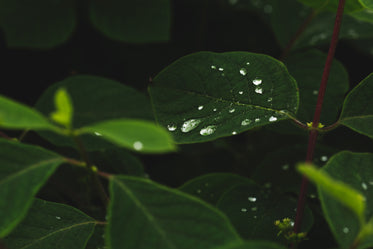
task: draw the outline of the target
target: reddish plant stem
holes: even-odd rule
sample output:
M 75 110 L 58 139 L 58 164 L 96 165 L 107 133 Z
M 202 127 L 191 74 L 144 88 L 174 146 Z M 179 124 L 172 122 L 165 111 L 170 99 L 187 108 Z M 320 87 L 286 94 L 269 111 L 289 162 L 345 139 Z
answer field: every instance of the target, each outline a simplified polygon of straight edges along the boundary
M 8 135 L 3 132 L 0 131 L 0 137 L 1 137 L 8 140 L 12 140 L 12 138 L 8 136 Z
M 307 152 L 306 159 L 306 163 L 311 163 L 313 160 L 313 156 L 315 148 L 317 138 L 318 134 L 317 128 L 319 124 L 324 97 L 329 76 L 331 65 L 334 57 L 335 51 L 337 45 L 339 33 L 341 25 L 345 2 L 345 0 L 339 0 L 339 3 L 335 20 L 334 26 L 333 33 L 327 57 L 325 64 L 320 86 L 313 120 L 312 127 L 309 133 L 309 139 Z M 303 216 L 305 204 L 308 183 L 308 179 L 305 177 L 303 177 L 299 196 L 297 208 L 296 218 L 294 228 L 294 232 L 297 233 L 299 232 Z

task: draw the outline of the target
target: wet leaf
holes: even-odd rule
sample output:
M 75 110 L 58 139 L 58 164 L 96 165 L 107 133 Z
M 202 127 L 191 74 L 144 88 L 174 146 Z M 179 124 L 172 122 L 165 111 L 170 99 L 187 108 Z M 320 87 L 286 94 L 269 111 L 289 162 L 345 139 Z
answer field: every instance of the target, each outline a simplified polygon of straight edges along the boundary
M 253 128 L 289 118 L 288 115 L 294 115 L 298 106 L 298 95 L 296 82 L 290 75 L 282 63 L 266 55 L 243 52 L 215 53 L 211 52 L 199 52 L 181 58 L 169 66 L 155 77 L 149 89 L 158 122 L 163 126 L 168 128 L 178 143 L 188 143 L 208 141 L 221 137 L 237 134 Z
M 367 136 L 373 139 L 373 100 L 372 96 L 373 92 L 373 74 L 371 74 L 357 85 L 347 96 L 344 102 L 340 120 L 339 122 L 355 131 Z
M 113 176 L 110 180 L 110 190 L 111 202 L 109 206 L 109 211 L 107 232 L 105 237 L 108 247 L 112 249 L 146 249 L 150 248 L 155 249 L 166 249 L 170 248 L 187 249 L 193 248 L 198 249 L 205 249 L 214 248 L 221 245 L 240 241 L 240 239 L 227 219 L 222 213 L 199 199 L 176 190 L 165 187 L 146 179 L 121 176 Z
M 57 168 L 64 160 L 61 156 L 36 146 L 27 145 L 16 142 L 0 139 L 0 238 L 10 233 L 19 222 L 23 219 L 31 205 L 34 197 L 38 191 L 44 184 Z
M 125 42 L 136 43 L 161 42 L 167 41 L 169 38 L 171 15 L 170 0 L 143 0 L 131 1 L 113 0 L 109 1 L 94 0 L 91 5 L 90 12 L 91 21 L 97 29 L 105 35 L 112 39 Z
M 10 248 L 15 249 L 27 248 L 32 249 L 48 248 L 69 249 L 84 249 L 88 240 L 92 234 L 96 221 L 73 207 L 61 204 L 35 199 L 35 200 L 26 217 L 9 236 L 4 239 L 5 244 Z

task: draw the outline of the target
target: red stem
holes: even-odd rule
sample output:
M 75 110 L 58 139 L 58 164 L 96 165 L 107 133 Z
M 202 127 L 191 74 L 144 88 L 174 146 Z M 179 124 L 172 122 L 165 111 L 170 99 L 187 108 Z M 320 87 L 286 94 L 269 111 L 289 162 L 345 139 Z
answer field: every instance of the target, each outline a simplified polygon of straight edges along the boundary
M 334 57 L 335 51 L 337 45 L 339 33 L 341 25 L 345 2 L 345 0 L 339 0 L 339 3 L 336 15 L 334 26 L 333 33 L 327 57 L 325 64 L 320 86 L 319 91 L 318 97 L 313 119 L 312 128 L 310 131 L 309 135 L 308 150 L 307 148 L 306 162 L 311 163 L 313 160 L 313 156 L 316 144 L 318 133 L 317 128 L 319 124 L 324 97 L 329 76 L 331 65 Z M 297 233 L 299 232 L 303 216 L 305 204 L 308 183 L 308 179 L 305 177 L 303 177 L 299 196 L 296 217 L 294 228 L 294 232 Z

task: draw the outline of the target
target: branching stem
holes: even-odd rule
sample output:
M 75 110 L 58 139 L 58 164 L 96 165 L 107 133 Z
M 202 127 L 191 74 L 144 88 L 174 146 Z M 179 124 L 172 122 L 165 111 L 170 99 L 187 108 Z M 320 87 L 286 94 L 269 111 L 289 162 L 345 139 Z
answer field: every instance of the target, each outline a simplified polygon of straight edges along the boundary
M 339 3 L 336 15 L 334 26 L 333 33 L 327 57 L 325 64 L 316 105 L 312 126 L 315 129 L 311 129 L 309 133 L 309 139 L 307 153 L 306 158 L 306 162 L 311 163 L 313 160 L 313 156 L 315 148 L 317 138 L 318 134 L 317 128 L 319 123 L 322 107 L 324 97 L 329 76 L 331 66 L 334 56 L 339 34 L 345 4 L 345 0 L 339 0 Z M 305 177 L 303 177 L 299 195 L 296 217 L 294 228 L 294 232 L 297 233 L 299 232 L 303 216 L 305 204 L 306 195 L 308 183 L 308 179 Z

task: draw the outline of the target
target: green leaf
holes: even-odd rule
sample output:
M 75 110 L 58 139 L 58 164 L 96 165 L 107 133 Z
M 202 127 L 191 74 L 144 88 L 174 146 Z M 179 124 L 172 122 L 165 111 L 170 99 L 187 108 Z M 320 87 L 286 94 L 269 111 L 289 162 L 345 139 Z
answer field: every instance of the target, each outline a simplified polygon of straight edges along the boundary
M 71 100 L 74 105 L 73 121 L 72 126 L 75 128 L 80 128 L 101 121 L 122 118 L 131 118 L 152 120 L 153 118 L 149 99 L 143 94 L 130 87 L 124 85 L 116 81 L 100 77 L 88 75 L 80 75 L 70 77 L 49 87 L 38 100 L 35 107 L 47 116 L 54 111 L 53 106 L 55 93 L 58 89 L 63 88 L 68 89 Z M 82 140 L 87 150 L 95 150 L 114 146 L 109 143 L 96 136 L 88 135 L 83 135 Z M 52 133 L 42 132 L 40 134 L 51 142 L 57 145 L 75 147 L 74 143 L 69 137 L 61 136 Z
M 176 149 L 171 136 L 165 129 L 153 123 L 148 121 L 129 119 L 119 119 L 115 120 L 105 121 L 84 127 L 80 130 L 80 134 L 87 133 L 95 134 L 101 138 L 116 144 L 119 146 L 127 148 L 136 151 L 146 153 L 159 153 L 173 151 Z
M 340 119 L 340 123 L 350 128 L 355 131 L 367 136 L 373 139 L 373 100 L 372 96 L 373 92 L 373 74 L 371 74 L 357 85 L 347 96 L 344 103 Z
M 243 52 L 215 53 L 211 52 L 199 52 L 181 58 L 169 66 L 155 77 L 149 89 L 158 122 L 169 129 L 178 143 L 190 143 L 207 141 L 222 137 L 240 133 L 255 127 L 266 125 L 281 120 L 286 119 L 296 111 L 298 106 L 298 95 L 296 82 L 290 75 L 282 63 L 266 55 Z
M 269 241 L 258 241 L 252 240 L 254 241 L 247 241 L 231 244 L 216 248 L 217 249 L 285 249 L 287 248 L 283 246 Z
M 365 198 L 362 194 L 341 181 L 335 180 L 326 173 L 322 171 L 317 169 L 311 165 L 303 164 L 298 165 L 298 170 L 317 185 L 319 189 L 330 195 L 344 205 L 353 211 L 362 223 L 364 219 L 365 206 Z
M 373 9 L 373 1 L 371 0 L 359 0 L 359 1 L 364 7 L 369 9 Z
M 35 199 L 35 200 L 26 217 L 9 236 L 4 239 L 5 244 L 10 248 L 15 249 L 27 248 L 30 249 L 51 248 L 66 249 L 84 249 L 88 240 L 92 234 L 96 223 L 96 221 L 73 207 L 61 204 Z
M 0 0 L 0 27 L 3 29 L 8 46 L 13 47 L 22 47 L 44 49 L 54 47 L 63 43 L 69 38 L 75 28 L 76 19 L 75 16 L 75 2 L 72 0 L 62 0 L 58 1 L 42 0 L 27 1 L 19 0 Z
M 242 183 L 249 183 L 252 181 L 249 179 L 238 175 L 227 173 L 210 173 L 212 174 L 203 175 L 190 180 L 182 185 L 182 186 L 178 188 L 182 191 L 195 196 L 213 205 L 216 205 L 218 201 L 225 192 L 236 185 Z
M 150 248 L 155 249 L 185 249 L 207 249 L 226 244 L 240 241 L 239 237 L 236 233 L 226 217 L 220 212 L 209 205 L 196 198 L 175 190 L 160 185 L 146 179 L 121 176 L 114 176 L 110 178 L 110 191 L 111 201 L 109 207 L 107 232 L 105 237 L 107 245 L 110 249 L 146 249 Z
M 359 234 L 362 223 L 356 215 L 356 211 L 360 213 L 361 208 L 360 193 L 364 194 L 366 208 L 365 209 L 364 217 L 365 222 L 373 217 L 373 172 L 372 168 L 373 162 L 373 154 L 365 153 L 356 153 L 344 151 L 333 156 L 323 168 L 322 171 L 326 173 L 336 181 L 346 183 L 352 191 L 343 192 L 342 200 L 337 200 L 322 188 L 319 188 L 319 194 L 324 214 L 334 236 L 341 248 L 349 248 Z M 363 248 L 368 248 L 373 246 L 373 241 L 366 238 L 360 243 L 368 246 Z M 358 195 L 353 195 L 354 190 Z
M 297 115 L 297 119 L 305 122 L 309 122 L 313 120 L 314 109 L 316 105 L 319 87 L 326 59 L 326 55 L 317 50 L 309 50 L 309 51 L 297 53 L 288 58 L 285 63 L 290 73 L 296 80 L 299 87 L 300 103 Z M 335 122 L 338 116 L 345 95 L 349 88 L 349 80 L 347 71 L 339 61 L 334 60 L 331 69 L 328 82 L 328 86 L 325 95 L 322 113 L 320 121 L 324 124 L 330 124 Z
M 73 104 L 70 97 L 68 93 L 64 88 L 61 88 L 56 91 L 55 96 L 55 104 L 56 110 L 50 114 L 51 118 L 51 119 L 57 123 L 62 125 L 66 127 L 67 128 L 71 128 L 73 112 Z
M 40 112 L 20 103 L 14 101 L 6 97 L 0 95 L 0 126 L 9 129 L 33 129 L 38 130 L 36 129 L 49 130 L 55 130 L 58 128 L 51 124 Z
M 90 12 L 91 21 L 98 30 L 108 37 L 112 39 L 125 42 L 136 43 L 160 42 L 169 41 L 170 31 L 171 9 L 169 0 L 144 0 L 132 1 L 112 0 L 109 2 L 103 2 L 99 0 L 94 0 L 91 5 Z
M 282 237 L 277 236 L 278 230 L 274 224 L 276 220 L 281 220 L 284 218 L 289 218 L 295 221 L 295 214 L 296 200 L 284 195 L 276 193 L 269 189 L 260 187 L 252 183 L 250 184 L 239 184 L 225 192 L 216 206 L 226 214 L 241 236 L 246 239 L 259 239 L 276 241 L 280 241 L 284 242 Z M 306 232 L 311 228 L 313 221 L 313 217 L 311 212 L 307 207 L 302 226 L 302 232 Z
M 339 1 L 335 0 L 297 0 L 300 2 L 306 5 L 316 9 L 324 10 L 324 9 L 332 11 L 336 11 L 338 6 Z M 347 13 L 357 11 L 362 9 L 365 7 L 362 3 L 362 0 L 346 0 L 345 3 L 344 12 Z
M 38 191 L 58 167 L 64 160 L 61 156 L 41 148 L 35 146 L 27 145 L 0 139 L 0 237 L 4 237 L 23 219 L 32 203 L 34 197 Z

